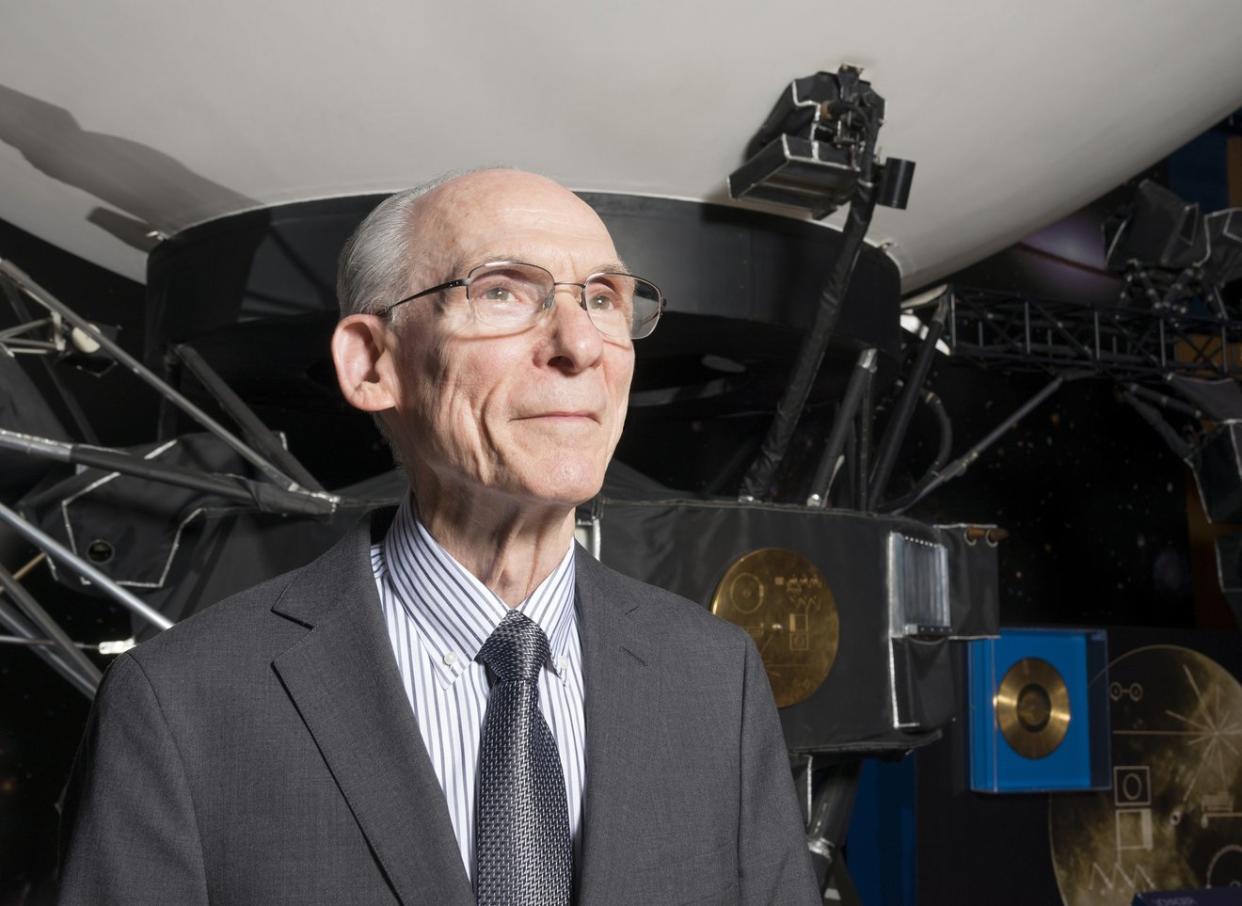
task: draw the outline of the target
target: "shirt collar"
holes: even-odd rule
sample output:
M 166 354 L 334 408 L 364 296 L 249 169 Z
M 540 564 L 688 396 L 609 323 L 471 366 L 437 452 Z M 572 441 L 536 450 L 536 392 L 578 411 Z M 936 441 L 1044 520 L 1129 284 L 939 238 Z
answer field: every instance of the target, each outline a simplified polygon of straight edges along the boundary
M 396 515 L 381 546 L 383 565 L 397 597 L 418 630 L 430 653 L 433 667 L 442 682 L 451 683 L 461 675 L 510 608 L 501 599 L 455 559 L 431 535 L 415 515 L 408 495 Z M 575 629 L 574 598 L 575 570 L 573 542 L 558 565 L 517 608 L 542 628 L 549 641 L 552 668 L 564 681 L 566 672 L 559 668 L 568 652 L 570 633 Z

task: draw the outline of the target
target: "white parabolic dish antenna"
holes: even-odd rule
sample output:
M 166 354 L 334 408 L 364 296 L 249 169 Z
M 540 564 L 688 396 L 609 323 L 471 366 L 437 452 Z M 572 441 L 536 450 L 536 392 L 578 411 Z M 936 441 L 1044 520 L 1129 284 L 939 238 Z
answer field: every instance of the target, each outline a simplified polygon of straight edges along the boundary
M 890 245 L 908 290 L 962 266 L 1068 213 L 1154 162 L 1242 105 L 1242 5 L 1233 0 L 1121 0 L 1026 2 L 1015 0 L 873 0 L 867 3 L 631 0 L 624 4 L 529 0 L 523 4 L 354 1 L 347 4 L 239 0 L 87 3 L 51 0 L 9 10 L 0 47 L 0 217 L 50 242 L 128 276 L 143 279 L 144 254 L 115 238 L 117 222 L 169 234 L 211 218 L 270 203 L 398 189 L 450 168 L 502 163 L 541 171 L 576 189 L 725 202 L 724 181 L 783 86 L 794 78 L 854 62 L 888 103 L 882 150 L 918 162 L 909 211 L 879 210 L 869 238 Z

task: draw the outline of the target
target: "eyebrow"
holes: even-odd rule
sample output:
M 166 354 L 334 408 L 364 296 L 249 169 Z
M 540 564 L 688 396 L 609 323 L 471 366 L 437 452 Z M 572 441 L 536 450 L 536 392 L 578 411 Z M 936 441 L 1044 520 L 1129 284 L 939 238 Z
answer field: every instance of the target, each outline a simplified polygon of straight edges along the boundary
M 526 260 L 523 256 L 514 254 L 497 252 L 473 256 L 468 260 L 458 258 L 454 265 L 452 279 L 463 277 L 468 270 L 485 263 L 500 261 L 512 261 L 537 264 Z M 599 264 L 588 271 L 588 273 L 616 272 L 633 276 L 631 271 L 623 261 L 618 259 Z

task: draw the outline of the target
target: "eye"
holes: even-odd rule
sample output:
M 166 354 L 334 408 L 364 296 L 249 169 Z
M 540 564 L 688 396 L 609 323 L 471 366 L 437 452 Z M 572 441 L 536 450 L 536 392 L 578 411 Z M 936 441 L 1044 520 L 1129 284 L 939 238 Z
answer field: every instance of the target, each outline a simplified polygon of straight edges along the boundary
M 620 275 L 602 275 L 594 278 L 589 282 L 586 291 L 586 306 L 589 311 L 602 313 L 613 312 L 628 308 L 633 283 Z
M 592 287 L 589 295 L 587 298 L 587 305 L 590 310 L 595 311 L 610 311 L 616 308 L 619 302 L 617 296 L 614 292 L 596 287 Z
M 517 301 L 517 297 L 511 286 L 504 284 L 495 284 L 484 288 L 479 296 L 483 300 L 491 302 L 509 303 Z
M 471 285 L 470 296 L 478 303 L 495 308 L 538 305 L 544 294 L 538 284 L 538 275 L 527 274 L 514 268 L 500 268 L 477 275 Z

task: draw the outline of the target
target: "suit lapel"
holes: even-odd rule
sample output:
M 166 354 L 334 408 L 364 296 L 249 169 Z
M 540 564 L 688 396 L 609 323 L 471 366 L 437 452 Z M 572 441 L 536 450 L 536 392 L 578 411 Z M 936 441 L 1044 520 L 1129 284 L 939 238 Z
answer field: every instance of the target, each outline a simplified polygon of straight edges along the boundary
M 304 572 L 288 587 L 273 610 L 310 628 L 302 640 L 277 658 L 273 665 L 323 756 L 349 806 L 399 899 L 404 903 L 474 904 L 474 898 L 455 840 L 444 796 L 422 741 L 394 661 L 370 566 L 368 520 Z
M 579 630 L 583 649 L 586 749 L 586 786 L 583 821 L 583 863 L 579 872 L 577 902 L 585 904 L 607 903 L 628 868 L 623 857 L 633 836 L 649 830 L 650 814 L 635 815 L 629 804 L 634 769 L 643 763 L 643 755 L 654 743 L 648 713 L 660 713 L 660 690 L 652 664 L 652 652 L 634 624 L 633 615 L 641 603 L 623 592 L 606 569 L 580 549 L 575 563 L 579 617 Z

